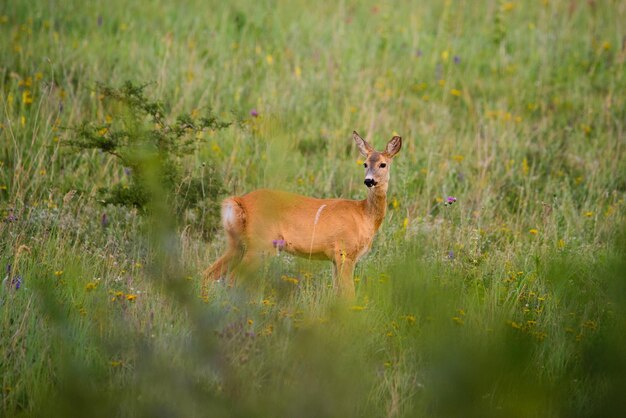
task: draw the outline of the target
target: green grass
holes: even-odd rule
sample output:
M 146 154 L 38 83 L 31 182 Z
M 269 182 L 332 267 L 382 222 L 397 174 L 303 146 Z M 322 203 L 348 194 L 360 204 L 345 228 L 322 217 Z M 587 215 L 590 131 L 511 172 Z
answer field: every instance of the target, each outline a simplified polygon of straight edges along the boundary
M 621 393 L 626 375 L 626 239 L 624 235 L 626 83 L 624 33 L 626 9 L 621 1 L 571 2 L 435 1 L 392 5 L 370 2 L 124 2 L 114 0 L 101 4 L 35 1 L 0 4 L 0 267 L 13 266 L 0 290 L 0 415 L 5 416 L 432 416 L 617 417 L 626 406 Z M 174 217 L 158 200 L 149 212 L 100 204 L 98 189 L 129 181 L 119 160 L 96 151 L 80 151 L 67 145 L 81 122 L 104 124 L 125 119 L 123 110 L 101 98 L 97 83 L 117 87 L 129 80 L 146 86 L 146 95 L 163 103 L 168 119 L 211 110 L 223 120 L 238 122 L 224 130 L 204 130 L 195 151 L 178 160 L 190 175 L 211 167 L 226 191 L 211 200 L 268 186 L 317 197 L 363 198 L 362 171 L 350 133 L 356 129 L 379 148 L 396 133 L 403 137 L 403 148 L 392 168 L 388 213 L 369 255 L 357 267 L 357 301 L 346 307 L 333 291 L 330 264 L 278 256 L 236 290 L 215 286 L 206 300 L 199 298 L 201 271 L 220 255 L 226 243 L 220 232 L 205 238 L 216 226 L 214 218 Z M 450 207 L 441 203 L 450 194 L 459 200 Z

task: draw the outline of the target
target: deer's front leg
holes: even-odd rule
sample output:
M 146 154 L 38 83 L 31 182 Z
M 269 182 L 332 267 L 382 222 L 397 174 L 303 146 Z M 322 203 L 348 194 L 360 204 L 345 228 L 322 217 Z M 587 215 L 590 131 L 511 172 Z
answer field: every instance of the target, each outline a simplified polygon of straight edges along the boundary
M 345 251 L 341 250 L 336 253 L 333 261 L 335 269 L 335 281 L 341 295 L 348 299 L 355 299 L 355 290 L 353 278 L 355 264 L 356 262 L 347 255 Z

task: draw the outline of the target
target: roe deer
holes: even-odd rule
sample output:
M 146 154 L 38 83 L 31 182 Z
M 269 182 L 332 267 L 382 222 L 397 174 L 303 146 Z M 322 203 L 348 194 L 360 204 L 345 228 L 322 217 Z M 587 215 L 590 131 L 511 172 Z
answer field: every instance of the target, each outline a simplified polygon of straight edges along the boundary
M 331 260 L 334 265 L 334 277 L 341 294 L 352 299 L 355 294 L 353 275 L 355 263 L 370 249 L 375 233 L 379 228 L 386 212 L 386 196 L 388 187 L 390 164 L 393 158 L 401 149 L 402 139 L 395 135 L 388 143 L 383 152 L 377 152 L 354 131 L 353 137 L 361 154 L 365 159 L 365 178 L 364 183 L 367 187 L 367 198 L 363 200 L 331 199 L 317 199 L 281 191 L 262 189 L 237 197 L 229 197 L 223 201 L 221 215 L 224 229 L 227 235 L 228 247 L 223 255 L 205 271 L 202 288 L 205 293 L 208 281 L 228 276 L 232 279 L 232 269 L 238 266 L 250 268 L 265 253 L 282 250 L 295 255 L 309 258 Z

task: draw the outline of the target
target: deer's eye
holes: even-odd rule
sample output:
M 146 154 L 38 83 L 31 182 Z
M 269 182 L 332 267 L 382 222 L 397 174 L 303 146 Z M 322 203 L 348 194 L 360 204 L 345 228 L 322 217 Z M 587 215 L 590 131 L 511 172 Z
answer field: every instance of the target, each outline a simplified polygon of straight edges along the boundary
M 380 166 L 380 168 L 385 168 L 386 167 L 386 163 L 381 163 Z
M 368 167 L 367 163 L 364 163 L 363 165 L 366 169 Z

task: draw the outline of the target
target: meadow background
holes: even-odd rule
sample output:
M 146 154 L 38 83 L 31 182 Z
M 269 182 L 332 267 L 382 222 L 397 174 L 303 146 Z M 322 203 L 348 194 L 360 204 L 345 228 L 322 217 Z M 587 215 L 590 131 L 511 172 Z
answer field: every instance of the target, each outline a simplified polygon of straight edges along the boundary
M 626 4 L 622 1 L 320 1 L 110 1 L 104 2 L 18 0 L 0 4 L 0 217 L 0 416 L 437 416 L 610 417 L 626 411 L 626 238 L 624 234 L 626 86 Z M 392 165 L 388 213 L 372 249 L 356 269 L 357 300 L 347 306 L 335 297 L 330 264 L 278 257 L 235 289 L 215 285 L 204 298 L 200 296 L 201 273 L 225 248 L 215 209 L 221 198 L 266 186 L 318 197 L 365 198 L 361 162 L 350 135 L 355 129 L 379 149 L 395 134 L 403 136 L 403 149 Z M 184 152 L 164 151 L 176 174 L 167 188 L 160 183 L 165 165 L 135 158 L 130 165 L 105 150 L 123 128 L 135 141 L 119 151 L 134 158 L 152 150 L 147 132 L 165 132 L 180 121 L 194 121 L 206 113 L 232 125 L 224 126 L 189 124 L 177 138 L 190 144 Z M 158 124 L 111 97 L 129 81 L 144 88 L 138 105 L 159 103 L 164 122 Z M 101 188 L 117 190 L 119 198 L 136 184 L 139 168 L 150 190 L 142 208 L 108 203 Z M 199 185 L 192 206 L 169 205 L 189 200 L 187 184 Z M 444 205 L 447 196 L 458 198 L 454 205 Z

